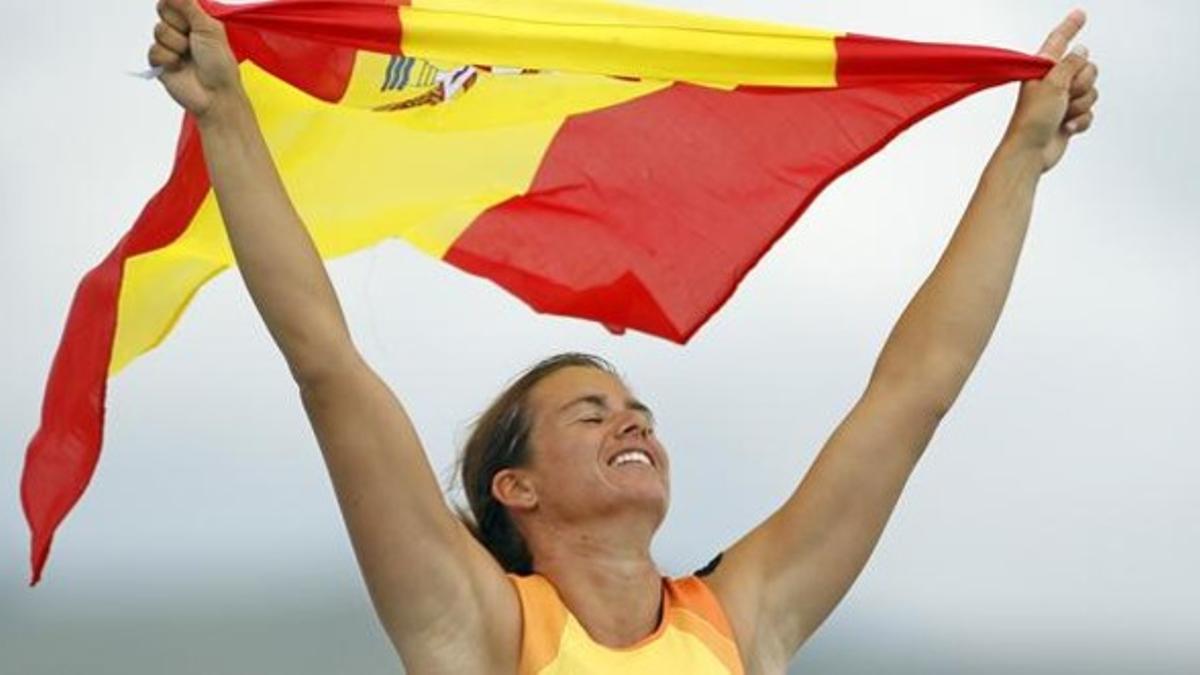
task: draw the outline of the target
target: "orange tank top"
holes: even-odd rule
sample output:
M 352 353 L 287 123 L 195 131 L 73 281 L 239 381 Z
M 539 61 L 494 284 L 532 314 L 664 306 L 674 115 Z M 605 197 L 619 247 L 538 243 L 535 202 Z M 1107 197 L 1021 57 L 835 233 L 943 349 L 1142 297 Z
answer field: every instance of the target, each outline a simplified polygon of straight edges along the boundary
M 661 621 L 655 632 L 634 645 L 624 648 L 611 648 L 595 643 L 566 607 L 552 583 L 540 574 L 522 577 L 509 575 L 518 592 L 523 620 L 519 675 L 658 675 L 680 673 L 695 675 L 740 675 L 744 672 L 731 628 L 716 597 L 702 580 L 695 576 L 678 579 L 664 579 L 664 595 Z

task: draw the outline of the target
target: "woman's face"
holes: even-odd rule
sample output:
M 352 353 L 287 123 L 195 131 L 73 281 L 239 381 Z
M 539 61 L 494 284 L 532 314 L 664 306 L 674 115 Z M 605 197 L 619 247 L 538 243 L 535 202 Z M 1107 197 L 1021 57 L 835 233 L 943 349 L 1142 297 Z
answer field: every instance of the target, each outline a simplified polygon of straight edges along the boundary
M 529 393 L 530 438 L 531 462 L 527 468 L 537 494 L 538 507 L 564 521 L 580 521 L 619 514 L 644 516 L 651 529 L 656 529 L 665 516 L 669 500 L 669 460 L 654 432 L 654 419 L 649 409 L 634 397 L 619 378 L 596 368 L 571 366 L 555 372 L 538 383 Z

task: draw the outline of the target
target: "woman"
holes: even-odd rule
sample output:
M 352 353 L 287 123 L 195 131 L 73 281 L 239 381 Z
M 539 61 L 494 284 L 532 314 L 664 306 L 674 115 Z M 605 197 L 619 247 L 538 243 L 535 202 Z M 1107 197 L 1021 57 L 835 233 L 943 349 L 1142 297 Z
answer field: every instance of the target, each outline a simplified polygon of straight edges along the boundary
M 608 672 L 779 673 L 847 591 L 867 560 L 916 462 L 973 369 L 989 339 L 1011 285 L 1040 177 L 1061 159 L 1070 138 L 1091 126 L 1097 70 L 1080 48 L 1063 57 L 1085 18 L 1075 11 L 1051 33 L 1040 53 L 1059 62 L 1044 80 L 1024 83 L 1015 113 L 945 254 L 891 332 L 862 397 L 833 434 L 799 487 L 780 509 L 715 560 L 702 576 L 663 580 L 649 554 L 651 540 L 665 514 L 669 497 L 668 454 L 654 436 L 652 415 L 602 360 L 581 355 L 555 356 L 526 373 L 485 412 L 463 455 L 463 477 L 476 525 L 473 532 L 448 508 L 412 425 L 401 405 L 355 350 L 325 270 L 276 173 L 244 93 L 221 26 L 189 0 L 161 0 L 149 59 L 171 96 L 196 118 L 209 171 L 241 274 L 259 311 L 289 364 L 325 458 L 374 607 L 410 673 Z

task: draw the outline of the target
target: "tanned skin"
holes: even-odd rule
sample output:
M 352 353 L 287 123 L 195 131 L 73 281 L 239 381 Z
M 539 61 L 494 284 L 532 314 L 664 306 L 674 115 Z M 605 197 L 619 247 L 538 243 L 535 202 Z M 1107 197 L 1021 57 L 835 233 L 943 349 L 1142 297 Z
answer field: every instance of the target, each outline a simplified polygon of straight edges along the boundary
M 241 274 L 257 308 L 289 365 L 327 465 L 363 576 L 382 623 L 409 673 L 515 673 L 521 633 L 520 603 L 504 571 L 449 510 L 413 425 L 391 390 L 366 364 L 353 344 L 332 285 L 272 163 L 220 24 L 190 0 L 160 0 L 149 63 L 164 68 L 160 80 L 173 98 L 195 118 L 202 137 L 206 163 Z M 917 461 L 973 370 L 994 329 L 1009 292 L 1041 177 L 1061 160 L 1072 138 L 1092 126 L 1098 70 L 1082 49 L 1066 51 L 1086 19 L 1076 10 L 1051 32 L 1039 54 L 1058 62 L 1043 80 L 1023 83 L 1015 111 L 945 252 L 891 332 L 860 399 L 834 432 L 793 494 L 777 511 L 726 551 L 722 564 L 706 580 L 730 619 L 747 673 L 784 673 L 789 660 L 836 606 L 865 565 Z M 597 643 L 629 646 L 654 631 L 661 612 L 661 576 L 649 547 L 669 504 L 668 455 L 653 433 L 653 418 L 619 379 L 594 369 L 571 366 L 540 382 L 530 394 L 532 460 L 528 466 L 499 472 L 491 486 L 529 543 L 536 570 L 554 584 L 567 606 Z M 611 464 L 617 453 L 640 449 L 652 463 Z

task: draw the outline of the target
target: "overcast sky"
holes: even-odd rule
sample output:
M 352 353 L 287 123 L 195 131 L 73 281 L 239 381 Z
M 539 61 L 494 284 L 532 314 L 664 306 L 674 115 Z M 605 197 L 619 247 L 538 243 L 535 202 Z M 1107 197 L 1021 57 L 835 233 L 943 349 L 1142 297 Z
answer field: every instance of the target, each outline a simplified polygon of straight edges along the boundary
M 840 608 L 802 651 L 794 671 L 847 673 L 1171 673 L 1200 672 L 1200 583 L 1200 444 L 1197 183 L 1197 4 L 1184 1 L 1135 3 L 1096 0 L 1083 38 L 1103 70 L 1098 122 L 1040 187 L 1032 228 L 1005 314 L 977 371 L 930 446 L 871 562 Z M 388 673 L 399 666 L 366 600 L 324 469 L 287 373 L 235 274 L 222 275 L 203 290 L 168 341 L 111 382 L 104 454 L 88 493 L 61 529 L 42 586 L 26 589 L 28 540 L 17 492 L 22 457 L 37 422 L 45 378 L 77 280 L 109 251 L 168 173 L 180 112 L 158 86 L 123 74 L 142 67 L 153 21 L 153 2 L 23 3 L 3 0 L 0 45 L 7 80 L 0 92 L 0 318 L 0 673 Z M 891 325 L 936 260 L 1008 118 L 1015 85 L 978 95 L 924 122 L 830 188 L 753 272 L 726 308 L 684 348 L 639 334 L 617 338 L 586 322 L 539 316 L 486 281 L 470 277 L 394 242 L 329 265 L 360 348 L 408 405 L 437 468 L 449 467 L 469 421 L 514 373 L 551 352 L 585 349 L 612 358 L 656 411 L 674 467 L 672 511 L 655 547 L 665 572 L 687 573 L 760 520 L 785 498 L 860 391 Z M 1051 2 L 659 0 L 660 4 L 920 40 L 984 43 L 1033 51 L 1071 5 Z

